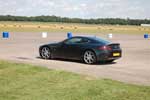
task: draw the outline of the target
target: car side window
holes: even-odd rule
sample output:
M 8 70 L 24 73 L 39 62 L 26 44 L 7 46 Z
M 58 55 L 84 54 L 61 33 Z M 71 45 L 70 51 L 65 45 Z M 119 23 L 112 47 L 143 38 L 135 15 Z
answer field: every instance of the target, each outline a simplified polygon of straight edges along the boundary
M 82 43 L 87 43 L 91 42 L 89 39 L 85 38 L 83 38 L 82 41 Z
M 82 42 L 82 38 L 74 38 L 70 39 L 65 42 L 66 44 L 70 44 L 81 43 Z

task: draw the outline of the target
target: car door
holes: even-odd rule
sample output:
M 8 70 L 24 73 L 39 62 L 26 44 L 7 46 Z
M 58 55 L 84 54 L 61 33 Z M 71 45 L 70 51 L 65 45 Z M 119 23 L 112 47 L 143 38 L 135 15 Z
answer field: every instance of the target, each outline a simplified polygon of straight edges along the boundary
M 81 44 L 82 45 L 81 41 L 82 43 L 82 38 L 78 37 L 74 37 L 76 38 L 72 38 L 64 42 L 64 44 L 61 49 L 62 51 L 62 55 L 64 58 L 71 59 L 78 59 L 80 57 L 81 51 L 81 46 L 82 48 Z

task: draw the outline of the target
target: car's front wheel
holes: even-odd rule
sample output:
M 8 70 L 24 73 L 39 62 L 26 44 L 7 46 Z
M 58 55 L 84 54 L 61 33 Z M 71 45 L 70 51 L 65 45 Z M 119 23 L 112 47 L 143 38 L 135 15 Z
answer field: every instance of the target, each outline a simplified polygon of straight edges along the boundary
M 51 53 L 50 48 L 46 47 L 42 47 L 40 51 L 40 54 L 41 58 L 46 59 L 50 59 L 51 57 Z
M 96 56 L 94 52 L 90 50 L 88 50 L 84 52 L 83 59 L 86 64 L 92 64 L 96 62 Z

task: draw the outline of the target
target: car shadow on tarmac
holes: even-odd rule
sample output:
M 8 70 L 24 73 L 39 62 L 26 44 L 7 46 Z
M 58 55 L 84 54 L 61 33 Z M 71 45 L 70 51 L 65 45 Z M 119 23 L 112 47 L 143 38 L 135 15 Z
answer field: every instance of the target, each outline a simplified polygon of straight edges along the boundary
M 55 59 L 48 59 L 52 61 L 53 60 L 53 61 L 57 61 L 70 62 L 76 63 L 85 64 L 84 62 L 78 60 L 74 60 L 66 59 L 55 58 Z M 115 62 L 98 62 L 94 64 L 90 64 L 93 65 L 112 65 L 117 63 Z M 38 59 L 43 59 L 40 57 L 35 57 Z

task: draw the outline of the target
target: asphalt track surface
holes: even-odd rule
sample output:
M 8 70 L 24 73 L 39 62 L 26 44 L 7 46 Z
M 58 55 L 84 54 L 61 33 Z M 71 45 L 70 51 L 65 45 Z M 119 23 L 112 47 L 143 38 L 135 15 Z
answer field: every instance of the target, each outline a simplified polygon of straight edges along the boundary
M 50 69 L 63 70 L 89 76 L 98 78 L 102 78 L 116 80 L 123 82 L 134 84 L 145 85 L 150 85 L 150 39 L 144 39 L 142 34 L 131 35 L 125 34 L 113 34 L 113 39 L 109 39 L 113 42 L 115 42 L 120 43 L 123 51 L 123 56 L 121 59 L 117 60 L 113 63 L 102 64 L 100 63 L 92 65 L 83 64 L 83 63 L 77 61 L 63 60 L 58 59 L 52 60 L 44 60 L 39 58 L 38 49 L 41 44 L 60 41 L 66 38 L 66 33 L 48 33 L 48 38 L 42 38 L 42 37 L 41 33 L 33 33 L 29 32 L 23 33 L 19 32 L 21 33 L 10 33 L 10 38 L 8 39 L 3 39 L 1 35 L 0 42 L 0 59 L 3 60 L 8 60 L 18 62 L 28 63 L 38 65 L 44 66 L 50 68 Z M 100 33 L 96 35 L 107 39 L 107 34 L 106 34 Z M 89 34 L 79 33 L 81 34 L 73 34 L 76 35 L 91 35 Z

